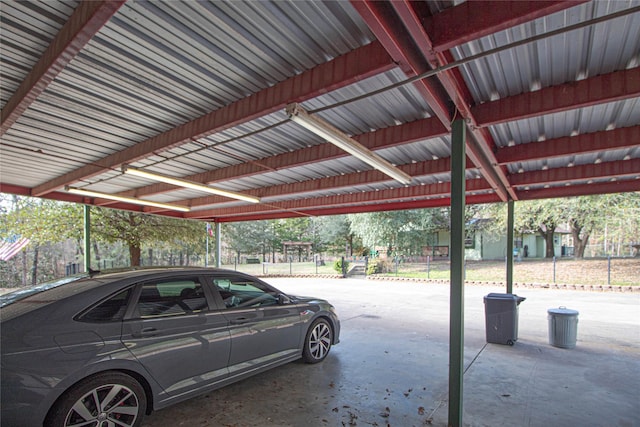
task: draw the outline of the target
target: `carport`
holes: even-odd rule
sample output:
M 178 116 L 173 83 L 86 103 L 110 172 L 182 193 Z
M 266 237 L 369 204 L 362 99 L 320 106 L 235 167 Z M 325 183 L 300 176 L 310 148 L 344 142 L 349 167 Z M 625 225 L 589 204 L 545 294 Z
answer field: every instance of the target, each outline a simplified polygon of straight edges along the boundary
M 452 227 L 450 319 L 449 425 L 462 425 L 463 289 L 462 272 L 465 204 L 506 202 L 512 219 L 514 201 L 640 190 L 640 3 L 636 1 L 438 2 L 383 1 L 321 2 L 195 2 L 55 1 L 2 3 L 2 107 L 0 155 L 0 192 L 219 223 L 275 218 L 445 206 L 452 206 Z M 507 283 L 512 270 L 507 262 Z

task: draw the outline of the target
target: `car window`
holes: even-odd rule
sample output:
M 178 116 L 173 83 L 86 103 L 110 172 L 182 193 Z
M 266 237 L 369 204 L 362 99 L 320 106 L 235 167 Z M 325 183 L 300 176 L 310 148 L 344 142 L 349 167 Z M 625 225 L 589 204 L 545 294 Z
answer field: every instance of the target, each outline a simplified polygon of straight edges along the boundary
M 119 293 L 85 312 L 79 316 L 78 320 L 88 322 L 102 322 L 119 321 L 123 319 L 131 291 L 130 288 Z
M 257 307 L 268 306 L 277 304 L 278 300 L 276 293 L 271 289 L 257 282 L 246 279 L 224 278 L 215 278 L 213 281 L 216 288 L 220 294 L 226 308 L 247 307 Z
M 137 313 L 142 318 L 162 316 L 171 316 L 180 315 L 197 312 L 208 309 L 206 298 L 202 287 L 198 279 L 176 279 L 157 282 L 149 282 L 142 285 L 140 296 L 137 303 Z

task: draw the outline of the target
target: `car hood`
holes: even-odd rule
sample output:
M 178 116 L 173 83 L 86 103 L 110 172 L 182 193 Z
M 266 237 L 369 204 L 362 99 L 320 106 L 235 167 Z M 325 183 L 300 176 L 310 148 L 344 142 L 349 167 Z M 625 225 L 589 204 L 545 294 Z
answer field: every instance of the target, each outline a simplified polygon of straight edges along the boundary
M 330 303 L 326 300 L 314 297 L 306 296 L 287 295 L 296 303 L 314 303 L 319 304 L 323 303 L 328 304 Z

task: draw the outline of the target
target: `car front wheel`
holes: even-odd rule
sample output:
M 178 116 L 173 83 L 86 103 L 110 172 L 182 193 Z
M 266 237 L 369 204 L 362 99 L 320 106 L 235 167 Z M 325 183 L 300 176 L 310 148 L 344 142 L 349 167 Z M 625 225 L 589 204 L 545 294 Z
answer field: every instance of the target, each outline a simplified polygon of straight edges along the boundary
M 332 344 L 332 331 L 331 326 L 327 320 L 321 318 L 316 320 L 309 329 L 306 336 L 303 353 L 303 360 L 307 363 L 318 363 L 325 359 L 329 352 Z
M 117 372 L 106 372 L 88 378 L 71 387 L 56 403 L 49 415 L 46 425 L 53 427 L 88 426 L 102 427 L 107 426 L 137 427 L 141 424 L 146 408 L 146 396 L 143 388 L 136 380 L 128 375 Z

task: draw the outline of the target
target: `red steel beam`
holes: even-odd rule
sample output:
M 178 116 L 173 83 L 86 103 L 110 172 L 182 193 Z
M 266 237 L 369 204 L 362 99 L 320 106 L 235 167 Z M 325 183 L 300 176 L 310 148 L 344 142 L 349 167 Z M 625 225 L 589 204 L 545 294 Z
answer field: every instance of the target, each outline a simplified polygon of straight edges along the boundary
M 367 0 L 352 0 L 351 3 L 390 55 L 398 64 L 405 74 L 410 77 L 421 74 L 431 69 L 428 62 L 421 56 L 410 38 L 399 36 L 403 31 L 401 22 L 395 17 L 391 5 L 386 2 Z M 423 79 L 413 83 L 427 102 L 433 112 L 449 131 L 451 128 L 452 114 L 451 107 L 447 101 L 445 91 L 440 85 L 437 79 Z
M 506 1 L 502 0 L 486 1 L 477 0 L 465 2 L 457 6 L 446 9 L 436 15 L 424 18 L 424 26 L 431 37 L 435 51 L 442 52 L 460 44 L 486 36 L 583 3 L 589 0 L 569 1 Z
M 214 217 L 266 212 L 274 210 L 285 210 L 298 211 L 303 209 L 336 207 L 348 205 L 357 205 L 361 204 L 408 200 L 419 198 L 444 196 L 450 194 L 450 182 L 437 183 L 439 184 L 421 185 L 377 191 L 373 191 L 305 199 L 300 199 L 270 203 L 262 203 L 255 205 L 193 211 L 185 213 L 185 218 L 191 218 L 196 219 L 204 217 Z M 467 180 L 467 193 L 486 191 L 492 189 L 483 179 Z
M 191 212 L 189 218 L 193 219 L 217 221 L 222 222 L 272 219 L 305 216 L 328 215 L 388 210 L 409 209 L 449 206 L 450 202 L 449 197 L 450 183 L 414 187 L 423 190 L 419 192 L 411 191 L 412 199 L 400 201 L 386 201 L 377 197 L 368 197 L 372 200 L 367 204 L 363 205 L 361 201 L 355 204 L 341 204 L 353 195 L 341 196 L 332 196 L 329 207 L 325 207 L 321 200 L 328 198 L 317 198 L 313 203 L 306 201 L 311 207 L 305 208 L 303 204 L 298 203 L 298 209 L 293 209 L 285 203 L 277 204 L 267 204 L 251 211 L 243 208 L 210 209 L 206 211 Z M 491 188 L 482 180 L 473 180 L 468 182 L 467 204 L 500 202 L 499 197 L 493 193 L 485 194 L 471 194 L 477 191 L 485 191 Z M 43 196 L 43 198 L 67 202 L 99 206 L 106 200 L 80 196 L 64 192 L 52 192 Z M 123 203 L 118 203 L 110 206 L 117 209 L 182 218 L 186 218 L 185 213 L 173 211 L 159 211 L 155 208 Z M 30 188 L 0 183 L 0 192 L 25 196 L 30 195 Z M 385 194 L 392 194 L 392 190 L 386 190 Z M 335 197 L 347 197 L 340 201 Z M 369 192 L 373 195 L 381 192 Z M 421 194 L 422 199 L 416 199 Z M 425 199 L 425 194 L 431 198 Z
M 470 135 L 467 140 L 467 155 L 479 169 L 482 174 L 492 186 L 503 201 L 516 197 L 515 192 L 510 188 L 506 173 L 496 162 L 493 152 L 495 144 L 491 136 L 487 131 L 471 126 Z M 430 68 L 435 68 L 447 64 L 449 60 L 446 55 L 434 51 L 430 35 L 426 31 L 423 25 L 423 18 L 430 15 L 426 3 L 407 1 L 393 1 L 392 5 L 397 14 L 401 19 L 409 35 L 415 42 L 418 50 L 429 63 Z M 469 91 L 461 75 L 458 70 L 449 70 L 437 76 L 458 110 L 472 125 L 475 121 L 469 107 L 473 102 Z
M 260 197 L 264 203 L 269 203 L 269 199 L 277 198 L 281 196 L 296 196 L 301 197 L 306 193 L 311 193 L 324 190 L 334 190 L 347 189 L 354 186 L 388 182 L 392 181 L 387 175 L 376 170 L 370 170 L 362 172 L 333 176 L 300 182 L 265 187 L 244 191 L 244 194 Z M 403 171 L 415 178 L 450 172 L 450 158 L 445 158 L 432 161 L 427 161 L 398 166 Z M 192 208 L 220 203 L 228 203 L 230 199 L 218 196 L 206 196 L 187 200 L 183 200 L 178 203 Z M 468 162 L 467 168 L 473 168 L 472 163 Z
M 614 178 L 616 179 L 628 177 L 634 178 L 640 176 L 640 159 L 631 159 L 629 160 L 615 161 L 596 164 L 581 165 L 572 167 L 555 168 L 546 170 L 526 172 L 517 174 L 511 176 L 512 185 L 519 187 L 530 185 L 549 184 L 562 184 L 569 183 L 591 179 Z
M 65 192 L 51 192 L 42 198 L 60 201 L 74 203 L 85 203 L 85 197 Z M 12 184 L 0 183 L 0 192 L 10 194 L 29 197 L 31 193 L 31 188 L 26 187 Z M 86 204 L 92 204 L 91 202 Z
M 356 206 L 347 206 L 322 209 L 312 209 L 297 211 L 276 211 L 268 213 L 242 215 L 230 217 L 213 217 L 202 220 L 220 222 L 236 222 L 288 218 L 306 216 L 323 216 L 356 213 L 387 211 L 430 208 L 451 206 L 449 196 L 441 198 L 387 203 L 378 203 Z M 491 194 L 469 195 L 466 196 L 466 204 L 474 204 L 495 203 L 501 200 L 495 193 Z
M 326 143 L 258 160 L 253 162 L 240 164 L 183 177 L 183 179 L 206 184 L 252 176 L 266 172 L 302 166 L 313 163 L 331 160 L 348 156 L 348 154 L 332 144 Z M 373 132 L 355 136 L 354 139 L 369 149 L 373 151 L 411 143 L 422 140 L 444 136 L 448 133 L 445 127 L 435 118 L 428 118 L 404 124 L 381 129 Z M 181 188 L 170 184 L 158 183 L 127 191 L 118 194 L 130 197 L 139 197 L 171 191 Z
M 525 119 L 537 116 L 554 113 L 632 98 L 640 97 L 640 68 L 636 67 L 631 69 L 614 72 L 575 82 L 549 87 L 536 91 L 488 102 L 474 106 L 471 110 L 478 126 L 485 127 L 501 123 Z
M 392 69 L 397 66 L 377 41 L 367 45 L 261 91 L 165 132 L 150 138 L 133 146 L 107 156 L 89 165 L 84 166 L 34 188 L 32 196 L 40 196 L 77 181 L 100 174 L 106 169 L 119 167 L 120 165 L 138 160 L 150 155 L 165 151 L 188 142 L 200 139 L 250 120 L 284 109 L 285 105 L 290 102 L 300 102 L 320 95 Z
M 4 135 L 18 119 L 65 67 L 109 20 L 125 2 L 125 0 L 107 1 L 84 1 L 80 2 L 70 17 L 44 52 L 41 57 L 5 105 L 1 112 L 0 137 Z
M 66 192 L 60 192 L 56 191 L 45 194 L 40 198 L 65 202 L 98 206 L 104 205 L 107 199 L 94 198 L 77 195 Z M 140 205 L 121 202 L 110 204 L 109 208 L 124 210 L 142 213 L 157 213 L 161 215 L 182 218 L 184 213 L 176 211 L 150 212 L 149 208 Z M 9 194 L 13 194 L 23 196 L 30 196 L 32 190 L 27 187 L 10 184 L 0 183 L 0 192 Z
M 603 183 L 598 183 L 577 185 L 554 187 L 530 190 L 522 190 L 518 191 L 520 200 L 534 200 L 552 198 L 559 198 L 616 193 L 635 192 L 640 192 L 640 179 L 627 180 Z
M 27 187 L 10 184 L 0 183 L 0 193 L 4 193 L 17 195 L 24 196 L 30 196 L 30 188 Z
M 543 141 L 524 144 L 508 147 L 499 148 L 496 153 L 496 158 L 500 165 L 505 165 L 511 163 L 554 158 L 579 154 L 583 154 L 638 147 L 640 146 L 640 125 L 607 131 L 602 131 L 570 137 L 562 137 Z
M 413 40 L 419 53 L 427 60 L 429 69 L 435 68 L 444 65 L 448 63 L 445 57 L 434 50 L 431 39 L 423 24 L 424 20 L 431 17 L 428 5 L 424 2 L 393 1 L 391 4 L 401 20 L 409 35 Z M 443 72 L 437 77 L 443 85 L 448 95 L 457 107 L 459 103 L 467 104 L 472 101 L 472 97 L 457 67 Z M 458 82 L 463 82 L 459 86 Z M 460 80 L 457 79 L 459 74 Z

